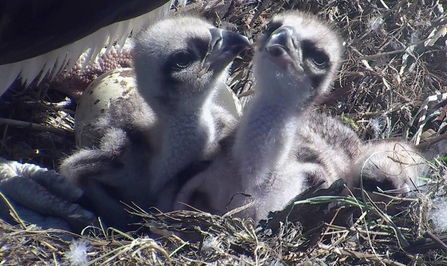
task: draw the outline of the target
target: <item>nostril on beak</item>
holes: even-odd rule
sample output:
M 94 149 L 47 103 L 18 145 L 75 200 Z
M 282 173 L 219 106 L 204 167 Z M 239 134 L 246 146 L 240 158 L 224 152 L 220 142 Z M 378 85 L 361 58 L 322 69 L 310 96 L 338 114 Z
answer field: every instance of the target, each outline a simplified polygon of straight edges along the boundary
M 274 45 L 272 46 L 266 47 L 267 52 L 272 56 L 274 57 L 278 57 L 286 53 L 285 48 L 280 45 Z
M 283 26 L 274 31 L 270 36 L 268 41 L 265 47 L 267 52 L 271 55 L 276 57 L 280 56 L 294 48 L 295 44 L 294 40 L 295 32 L 293 28 L 287 26 Z
M 223 40 L 222 42 L 222 38 L 219 38 L 215 40 L 214 44 L 212 49 L 215 50 L 217 50 L 221 48 Z

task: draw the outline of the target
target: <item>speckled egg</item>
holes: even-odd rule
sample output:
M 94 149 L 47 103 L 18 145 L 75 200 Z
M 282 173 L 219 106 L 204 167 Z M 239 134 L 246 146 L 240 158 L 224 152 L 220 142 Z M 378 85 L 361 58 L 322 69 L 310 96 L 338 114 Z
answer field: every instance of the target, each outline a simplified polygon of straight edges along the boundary
M 98 146 L 100 137 L 93 127 L 93 124 L 102 116 L 106 113 L 109 108 L 111 101 L 119 97 L 127 97 L 133 93 L 136 89 L 135 74 L 131 68 L 119 68 L 114 70 L 104 73 L 91 83 L 87 88 L 80 99 L 78 104 L 75 116 L 75 133 L 76 143 L 79 148 L 85 147 Z M 219 88 L 216 103 L 223 107 L 237 117 L 241 116 L 242 112 L 242 107 L 238 98 L 229 87 L 225 85 Z
M 93 123 L 106 113 L 110 106 L 110 102 L 118 97 L 122 97 L 126 98 L 134 92 L 136 88 L 135 77 L 133 70 L 130 68 L 119 68 L 103 74 L 93 81 L 87 88 L 80 99 L 76 110 L 75 119 L 75 133 L 76 145 L 79 147 L 88 147 L 97 145 L 98 136 L 95 133 L 93 129 Z

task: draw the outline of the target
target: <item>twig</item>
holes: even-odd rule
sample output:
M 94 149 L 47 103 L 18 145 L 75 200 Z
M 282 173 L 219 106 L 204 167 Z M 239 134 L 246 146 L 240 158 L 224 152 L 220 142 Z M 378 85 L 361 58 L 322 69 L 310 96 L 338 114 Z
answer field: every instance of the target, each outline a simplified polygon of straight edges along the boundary
M 439 136 L 435 137 L 429 138 L 424 142 L 415 146 L 420 150 L 427 150 L 430 146 L 435 144 L 445 139 L 447 139 L 447 132 Z
M 439 245 L 438 246 L 444 250 L 447 250 L 447 244 L 440 239 L 432 233 L 430 232 L 426 232 L 426 235 L 430 238 L 435 242 Z
M 67 129 L 63 129 L 45 126 L 39 124 L 28 122 L 4 118 L 0 118 L 0 125 L 6 125 L 21 128 L 27 128 L 39 131 L 45 131 L 58 134 L 64 135 L 68 133 L 72 134 L 75 133 L 71 130 Z

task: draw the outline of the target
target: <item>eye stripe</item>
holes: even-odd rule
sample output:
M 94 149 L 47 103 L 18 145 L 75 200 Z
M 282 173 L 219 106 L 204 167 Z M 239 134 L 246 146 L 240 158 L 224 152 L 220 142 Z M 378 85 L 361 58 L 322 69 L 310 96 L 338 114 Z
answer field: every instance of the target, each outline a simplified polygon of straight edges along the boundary
M 312 61 L 315 66 L 321 69 L 327 69 L 330 65 L 330 59 L 327 53 L 317 47 L 316 47 L 314 43 L 308 40 L 303 40 L 302 45 L 303 55 L 304 59 L 311 59 Z
M 202 38 L 192 37 L 194 38 L 189 38 L 186 40 L 187 46 L 187 48 L 195 53 L 198 58 L 203 59 L 206 55 L 208 51 L 208 48 L 210 40 L 206 40 Z
M 197 60 L 197 56 L 191 51 L 185 50 L 187 51 L 184 50 L 176 52 L 175 53 L 171 55 L 167 61 L 165 68 L 170 72 L 175 71 L 179 71 L 186 68 L 190 65 L 195 61 Z
M 177 85 L 182 83 L 182 80 L 179 80 L 178 73 L 185 71 L 189 71 L 190 68 L 194 68 L 198 63 L 204 59 L 208 51 L 209 45 L 211 39 L 211 35 L 209 38 L 197 37 L 190 37 L 186 38 L 177 51 L 173 51 L 170 56 L 164 64 L 162 68 L 162 72 L 163 82 L 165 86 L 171 88 L 170 92 L 171 91 L 175 91 Z M 166 95 L 167 99 L 170 97 Z

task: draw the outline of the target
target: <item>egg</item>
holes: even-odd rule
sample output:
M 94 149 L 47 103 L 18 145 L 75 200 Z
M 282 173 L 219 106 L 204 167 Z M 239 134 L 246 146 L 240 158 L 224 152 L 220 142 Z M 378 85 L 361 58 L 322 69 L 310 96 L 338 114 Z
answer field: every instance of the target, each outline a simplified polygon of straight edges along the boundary
M 135 75 L 132 68 L 118 68 L 103 74 L 93 81 L 86 89 L 78 103 L 75 115 L 75 134 L 76 144 L 78 148 L 97 146 L 101 137 L 95 129 L 94 125 L 100 118 L 106 114 L 112 101 L 120 97 L 126 98 L 133 94 L 136 90 L 136 84 Z M 238 98 L 234 93 L 229 86 L 226 85 L 218 90 L 218 94 L 215 100 L 217 104 L 229 111 L 234 116 L 239 118 L 242 114 L 242 107 Z
M 76 144 L 79 148 L 86 147 L 97 146 L 100 136 L 96 133 L 93 125 L 101 117 L 106 114 L 112 101 L 120 97 L 126 98 L 133 94 L 136 88 L 135 76 L 133 70 L 130 68 L 118 68 L 105 73 L 100 76 L 91 83 L 86 89 L 78 103 L 75 115 L 75 134 Z

